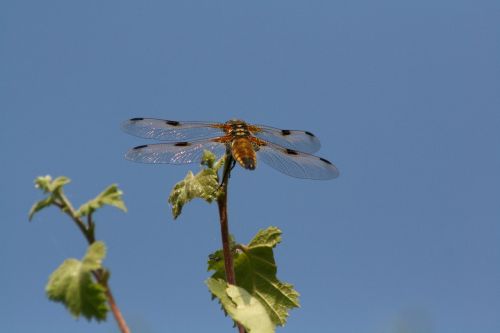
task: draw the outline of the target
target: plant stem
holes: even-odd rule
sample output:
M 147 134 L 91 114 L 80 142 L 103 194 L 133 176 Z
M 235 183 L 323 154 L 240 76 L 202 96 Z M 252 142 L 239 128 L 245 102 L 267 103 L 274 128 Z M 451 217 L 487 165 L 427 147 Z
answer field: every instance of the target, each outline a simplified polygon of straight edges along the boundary
M 220 220 L 221 235 L 223 251 L 225 273 L 226 275 L 226 282 L 229 284 L 236 285 L 236 281 L 234 269 L 233 255 L 230 246 L 230 241 L 228 220 L 227 211 L 227 193 L 230 174 L 234 161 L 230 152 L 227 152 L 224 164 L 223 174 L 221 184 L 220 183 L 222 189 L 217 201 L 218 205 Z M 245 333 L 245 329 L 241 324 L 237 323 L 239 333 Z
M 108 303 L 114 316 L 117 323 L 121 332 L 126 333 L 130 333 L 130 331 L 122 314 L 116 303 L 109 287 L 107 287 L 106 290 L 106 294 L 108 301 Z
M 88 229 L 80 218 L 77 217 L 76 212 L 70 202 L 62 191 L 63 190 L 59 190 L 54 193 L 57 200 L 53 203 L 71 218 L 80 230 L 86 239 L 89 244 L 93 244 L 93 240 L 90 234 Z
M 88 225 L 85 224 L 80 217 L 78 217 L 75 210 L 61 189 L 56 195 L 58 200 L 53 203 L 69 216 L 75 223 L 81 231 L 86 239 L 89 245 L 92 245 L 95 241 L 94 224 L 92 218 L 92 213 L 89 214 L 88 219 Z M 131 333 L 120 310 L 116 303 L 109 286 L 107 280 L 104 276 L 103 271 L 100 270 L 92 272 L 97 282 L 106 288 L 105 295 L 106 295 L 108 304 L 122 333 Z
M 227 195 L 228 183 L 230 171 L 230 165 L 232 162 L 232 157 L 226 157 L 224 168 L 223 177 L 221 184 L 222 190 L 217 200 L 220 218 L 221 236 L 223 249 L 224 263 L 226 278 L 227 283 L 231 284 L 236 285 L 236 282 L 234 270 L 234 266 L 232 253 L 230 247 L 230 241 L 228 221 L 227 210 Z
M 131 333 L 122 314 L 114 298 L 110 288 L 108 284 L 107 279 L 103 270 L 93 271 L 94 276 L 98 282 L 106 288 L 105 294 L 107 298 L 108 304 L 118 325 L 121 332 L 124 333 Z

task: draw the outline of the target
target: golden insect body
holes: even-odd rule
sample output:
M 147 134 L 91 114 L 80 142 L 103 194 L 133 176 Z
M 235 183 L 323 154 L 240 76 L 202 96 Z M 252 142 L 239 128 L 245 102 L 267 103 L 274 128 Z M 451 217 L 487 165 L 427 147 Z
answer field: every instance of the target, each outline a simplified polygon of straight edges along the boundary
M 256 149 L 258 150 L 258 145 L 252 142 L 252 137 L 247 124 L 240 120 L 232 120 L 225 123 L 224 129 L 230 141 L 229 148 L 234 159 L 244 168 L 250 170 L 255 170 L 257 162 Z
M 233 157 L 242 167 L 246 169 L 253 170 L 256 168 L 256 161 L 257 159 L 255 151 L 252 144 L 248 138 L 235 138 L 231 143 L 231 152 Z

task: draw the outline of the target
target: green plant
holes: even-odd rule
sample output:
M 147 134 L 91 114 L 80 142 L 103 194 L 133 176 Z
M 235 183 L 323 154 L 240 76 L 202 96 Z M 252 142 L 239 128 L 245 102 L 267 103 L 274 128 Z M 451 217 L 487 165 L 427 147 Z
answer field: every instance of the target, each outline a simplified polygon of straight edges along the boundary
M 112 312 L 122 333 L 128 333 L 129 329 L 113 296 L 109 284 L 110 271 L 101 264 L 106 254 L 106 248 L 104 242 L 96 240 L 95 232 L 94 213 L 100 208 L 106 205 L 114 206 L 126 212 L 125 204 L 122 199 L 122 193 L 116 185 L 111 185 L 93 199 L 75 209 L 64 193 L 64 186 L 71 181 L 66 177 L 58 177 L 53 180 L 49 175 L 35 178 L 35 186 L 44 192 L 47 196 L 33 205 L 29 213 L 29 221 L 41 210 L 50 206 L 56 206 L 71 219 L 79 229 L 89 245 L 85 255 L 81 260 L 71 258 L 66 260 L 52 273 L 46 286 L 46 293 L 48 298 L 53 301 L 63 303 L 71 314 L 75 317 L 82 316 L 89 320 L 104 321 L 109 310 Z
M 203 169 L 195 175 L 190 171 L 185 179 L 175 185 L 169 197 L 169 202 L 172 206 L 172 213 L 175 219 L 179 216 L 185 204 L 195 198 L 201 198 L 210 203 L 217 201 L 219 212 L 222 249 L 210 254 L 208 262 L 208 270 L 215 273 L 205 282 L 213 296 L 217 298 L 225 311 L 235 322 L 240 332 L 274 332 L 276 326 L 285 324 L 289 309 L 299 306 L 298 298 L 299 294 L 294 290 L 292 285 L 279 281 L 276 275 L 277 267 L 274 258 L 273 250 L 281 240 L 281 231 L 275 227 L 270 227 L 264 230 L 260 230 L 248 244 L 238 244 L 230 237 L 227 210 L 227 198 L 230 175 L 234 162 L 230 154 L 226 154 L 223 158 L 217 161 L 212 153 L 205 151 L 202 161 Z M 224 166 L 221 176 L 219 173 L 222 166 Z
M 222 248 L 209 255 L 208 260 L 208 269 L 213 274 L 205 281 L 213 297 L 218 299 L 225 313 L 231 317 L 240 332 L 265 333 L 274 332 L 276 326 L 285 324 L 290 309 L 299 306 L 298 295 L 291 284 L 282 282 L 276 277 L 277 269 L 273 250 L 281 242 L 281 231 L 275 227 L 260 230 L 248 244 L 237 243 L 229 232 L 227 201 L 228 187 L 231 171 L 235 163 L 230 153 L 216 161 L 215 155 L 206 150 L 202 159 L 202 170 L 195 174 L 189 171 L 185 178 L 174 186 L 168 200 L 171 205 L 174 218 L 179 217 L 185 204 L 196 198 L 200 198 L 210 203 L 218 202 Z M 86 254 L 82 260 L 68 259 L 53 272 L 46 287 L 46 292 L 49 299 L 63 303 L 74 317 L 82 316 L 88 319 L 105 320 L 107 312 L 111 310 L 122 333 L 130 332 L 114 300 L 109 285 L 109 270 L 102 265 L 106 250 L 104 243 L 96 240 L 93 214 L 104 205 L 114 206 L 126 212 L 121 192 L 116 185 L 111 185 L 95 198 L 75 209 L 66 196 L 63 189 L 70 180 L 64 176 L 52 179 L 49 175 L 35 179 L 35 186 L 43 191 L 47 196 L 33 205 L 29 214 L 29 220 L 39 211 L 50 206 L 56 206 L 71 219 L 79 229 L 89 244 Z

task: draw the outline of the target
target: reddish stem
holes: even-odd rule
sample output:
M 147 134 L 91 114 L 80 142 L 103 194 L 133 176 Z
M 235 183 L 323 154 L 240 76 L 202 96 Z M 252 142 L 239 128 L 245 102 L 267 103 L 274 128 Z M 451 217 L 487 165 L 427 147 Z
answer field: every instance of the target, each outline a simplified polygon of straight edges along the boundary
M 130 333 L 130 331 L 123 316 L 120 310 L 117 305 L 109 287 L 108 286 L 106 290 L 106 294 L 108 301 L 108 303 L 118 325 L 121 332 L 124 333 Z
M 93 271 L 93 275 L 98 283 L 105 287 L 105 293 L 110 309 L 113 314 L 118 325 L 121 333 L 131 333 L 122 314 L 115 300 L 107 282 L 106 274 L 103 269 L 98 269 L 100 270 Z
M 224 168 L 221 186 L 222 190 L 217 201 L 219 210 L 221 234 L 223 250 L 224 265 L 226 276 L 226 280 L 228 284 L 236 285 L 236 281 L 234 269 L 233 255 L 231 250 L 227 211 L 227 192 L 230 173 L 234 161 L 230 153 L 227 153 L 224 163 Z M 245 329 L 241 324 L 237 323 L 239 333 L 245 333 Z

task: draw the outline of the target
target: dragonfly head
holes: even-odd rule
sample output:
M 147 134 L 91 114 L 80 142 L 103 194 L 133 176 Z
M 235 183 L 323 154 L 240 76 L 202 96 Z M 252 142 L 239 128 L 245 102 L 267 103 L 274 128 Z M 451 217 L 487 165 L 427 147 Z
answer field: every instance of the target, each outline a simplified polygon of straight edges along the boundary
M 232 119 L 228 121 L 227 120 L 226 124 L 229 125 L 246 124 L 246 122 L 242 120 L 238 119 Z

